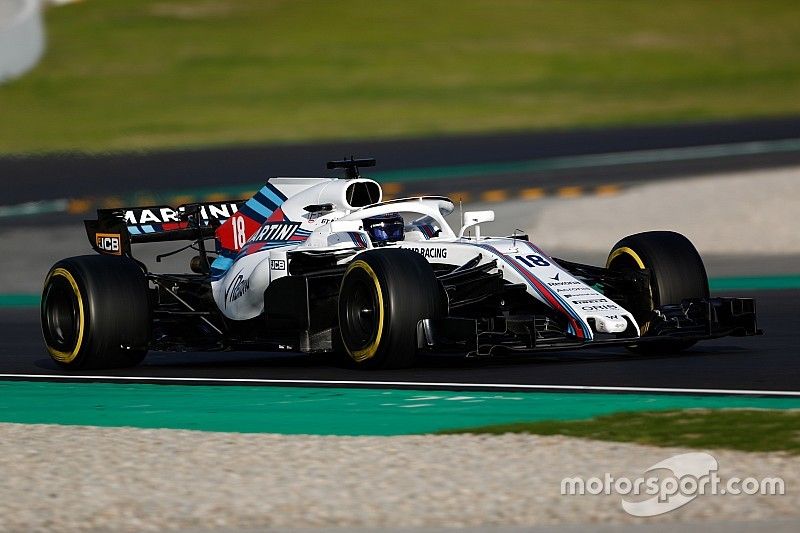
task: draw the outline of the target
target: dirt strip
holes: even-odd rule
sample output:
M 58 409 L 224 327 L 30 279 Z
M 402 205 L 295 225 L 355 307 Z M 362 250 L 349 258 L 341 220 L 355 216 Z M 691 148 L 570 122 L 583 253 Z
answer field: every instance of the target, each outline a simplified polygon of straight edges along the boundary
M 561 479 L 567 476 L 642 476 L 647 468 L 683 450 L 552 437 L 518 435 L 482 436 L 324 437 L 34 425 L 0 424 L 0 531 L 80 531 L 103 529 L 119 531 L 275 527 L 446 527 L 523 526 L 587 523 L 639 523 L 797 519 L 800 514 L 800 458 L 785 455 L 714 451 L 721 478 L 780 476 L 786 484 L 785 496 L 700 496 L 681 508 L 653 518 L 635 518 L 623 512 L 619 495 L 561 496 Z

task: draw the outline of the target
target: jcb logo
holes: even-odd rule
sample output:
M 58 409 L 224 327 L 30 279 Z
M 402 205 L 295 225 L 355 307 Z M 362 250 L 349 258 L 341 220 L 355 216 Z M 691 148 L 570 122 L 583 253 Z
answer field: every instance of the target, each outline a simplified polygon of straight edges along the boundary
M 120 234 L 112 234 L 96 233 L 96 245 L 98 249 L 113 255 L 121 255 L 122 253 L 120 242 Z

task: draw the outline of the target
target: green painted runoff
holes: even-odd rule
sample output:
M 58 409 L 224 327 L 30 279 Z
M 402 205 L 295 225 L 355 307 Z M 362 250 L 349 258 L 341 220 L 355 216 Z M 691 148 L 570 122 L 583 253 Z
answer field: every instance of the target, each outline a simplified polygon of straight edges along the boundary
M 163 428 L 230 432 L 334 435 L 389 435 L 416 434 L 521 421 L 575 420 L 624 411 L 652 411 L 688 408 L 741 408 L 800 409 L 800 398 L 774 398 L 726 396 L 571 393 L 489 392 L 460 391 L 244 386 L 194 386 L 176 385 L 0 381 L 0 422 L 39 424 L 83 425 L 115 427 Z

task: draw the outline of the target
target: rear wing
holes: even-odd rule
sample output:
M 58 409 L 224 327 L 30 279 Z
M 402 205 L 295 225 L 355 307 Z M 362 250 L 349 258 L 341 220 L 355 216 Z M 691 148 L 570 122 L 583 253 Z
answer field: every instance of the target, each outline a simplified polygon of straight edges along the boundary
M 140 243 L 191 240 L 214 237 L 215 230 L 223 223 L 237 212 L 244 201 L 240 200 L 186 204 L 174 208 L 166 205 L 121 208 L 115 209 L 97 209 L 97 220 L 84 220 L 85 228 L 91 245 L 98 253 L 110 255 L 131 255 L 131 244 Z

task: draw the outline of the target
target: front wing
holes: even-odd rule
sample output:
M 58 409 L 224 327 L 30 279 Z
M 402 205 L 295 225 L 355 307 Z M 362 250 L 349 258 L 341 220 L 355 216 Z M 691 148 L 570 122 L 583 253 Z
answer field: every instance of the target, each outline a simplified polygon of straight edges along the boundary
M 643 336 L 599 335 L 591 340 L 580 339 L 573 336 L 560 334 L 547 317 L 498 317 L 487 323 L 479 319 L 451 317 L 440 319 L 426 319 L 419 322 L 417 332 L 418 349 L 438 353 L 451 351 L 475 357 L 491 356 L 496 354 L 550 351 L 607 346 L 633 346 L 670 339 L 685 341 L 707 340 L 727 336 L 749 336 L 763 334 L 757 325 L 755 303 L 752 298 L 707 298 L 703 299 L 682 300 L 681 304 L 664 306 L 653 311 L 647 334 Z

